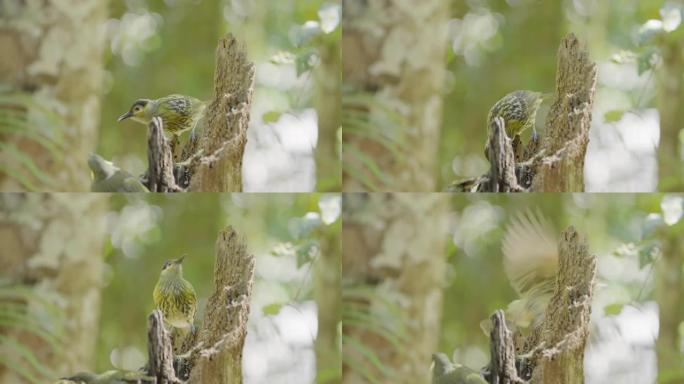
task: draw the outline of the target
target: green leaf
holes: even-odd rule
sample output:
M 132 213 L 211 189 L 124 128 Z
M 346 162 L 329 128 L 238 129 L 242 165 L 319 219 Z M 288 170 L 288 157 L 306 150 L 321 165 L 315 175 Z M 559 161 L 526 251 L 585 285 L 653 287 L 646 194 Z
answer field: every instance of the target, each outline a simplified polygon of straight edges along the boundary
M 608 305 L 604 307 L 604 312 L 607 316 L 619 314 L 622 310 L 625 304 L 623 303 L 614 303 Z
M 268 112 L 267 112 L 262 115 L 262 119 L 264 123 L 273 123 L 279 120 L 279 119 L 282 114 L 282 112 L 278 111 L 270 111 Z
M 315 50 L 309 50 L 299 54 L 296 58 L 295 63 L 296 73 L 298 77 L 307 72 L 311 70 L 316 64 L 318 60 L 318 56 Z
M 659 249 L 658 245 L 654 243 L 649 243 L 639 248 L 638 255 L 639 263 L 639 267 L 642 268 L 647 265 L 654 263 L 656 258 L 656 255 Z
M 296 251 L 297 261 L 297 266 L 298 268 L 305 264 L 313 261 L 318 254 L 320 248 L 319 244 L 317 240 L 309 240 L 297 247 Z
M 274 316 L 278 314 L 284 305 L 283 303 L 273 303 L 271 304 L 266 305 L 262 308 L 262 312 L 266 315 Z
M 640 54 L 637 59 L 637 64 L 638 74 L 640 75 L 645 72 L 652 69 L 656 61 L 658 53 L 657 48 L 651 47 Z
M 613 110 L 606 112 L 604 115 L 604 122 L 608 123 L 615 122 L 621 120 L 625 112 L 624 110 Z

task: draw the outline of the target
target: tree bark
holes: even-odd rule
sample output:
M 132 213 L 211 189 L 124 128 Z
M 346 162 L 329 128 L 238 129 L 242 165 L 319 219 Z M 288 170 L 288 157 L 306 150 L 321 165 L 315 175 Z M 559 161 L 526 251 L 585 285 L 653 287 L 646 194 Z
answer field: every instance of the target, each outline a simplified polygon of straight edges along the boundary
M 658 190 L 664 192 L 668 191 L 679 192 L 684 191 L 684 170 L 681 133 L 684 128 L 684 83 L 684 41 L 680 38 L 670 38 L 668 35 L 660 46 L 660 50 L 662 57 L 662 65 L 659 75 L 658 100 L 658 109 L 660 120 L 660 139 L 658 149 L 658 163 L 659 175 Z
M 216 245 L 216 260 L 214 270 L 214 290 L 207 302 L 202 323 L 195 332 L 189 334 L 183 342 L 180 352 L 175 358 L 176 372 L 168 370 L 171 343 L 165 332 L 158 329 L 162 315 L 156 311 L 151 315 L 148 332 L 150 342 L 148 346 L 150 359 L 149 367 L 154 366 L 156 370 L 149 370 L 148 375 L 163 379 L 170 383 L 176 382 L 176 376 L 183 378 L 189 377 L 189 383 L 218 384 L 242 384 L 242 354 L 247 328 L 254 275 L 255 261 L 254 256 L 248 253 L 245 241 L 232 227 L 228 227 L 219 233 Z
M 316 382 L 320 384 L 341 382 L 342 367 L 341 344 L 339 328 L 341 320 L 341 311 L 342 307 L 340 290 L 341 284 L 341 251 L 339 230 L 332 236 L 322 241 L 321 246 L 320 258 L 314 261 L 315 286 L 314 295 L 317 304 L 318 330 L 315 343 L 317 378 Z
M 174 169 L 173 154 L 168 142 L 163 133 L 163 123 L 162 119 L 157 117 L 148 125 L 148 171 L 141 181 L 151 192 L 177 192 L 182 190 L 176 183 L 176 177 L 174 174 Z M 183 182 L 180 176 L 178 182 Z
M 3 54 L 0 60 L 0 82 L 9 86 L 12 93 L 26 92 L 31 95 L 32 103 L 21 107 L 26 109 L 24 119 L 43 135 L 54 139 L 60 136 L 59 157 L 24 134 L 4 134 L 1 140 L 11 148 L 3 147 L 0 156 L 5 169 L 13 169 L 12 173 L 21 173 L 22 163 L 13 152 L 17 151 L 27 157 L 52 181 L 48 182 L 28 173 L 24 175 L 37 190 L 80 191 L 89 191 L 90 180 L 86 164 L 87 157 L 96 146 L 96 136 L 99 125 L 101 87 L 103 83 L 103 53 L 106 41 L 105 35 L 108 1 L 85 2 L 77 0 L 39 2 L 13 1 L 2 0 L 0 4 L 0 50 Z M 0 189 L 13 191 L 26 190 L 26 185 L 19 182 L 16 175 L 0 172 Z M 44 109 L 59 117 L 60 125 L 53 120 L 38 122 L 29 120 L 33 116 L 44 115 Z
M 316 191 L 323 192 L 329 191 L 331 192 L 340 191 L 342 182 L 341 152 L 338 137 L 338 131 L 341 126 L 341 102 L 340 98 L 342 81 L 341 74 L 341 49 L 339 40 L 326 38 L 319 48 L 320 64 L 314 71 L 316 83 L 316 96 L 314 101 L 318 119 L 318 137 L 316 151 L 316 160 L 317 186 Z M 341 36 L 336 31 L 335 36 Z
M 249 125 L 251 102 L 254 89 L 255 75 L 254 64 L 249 61 L 245 50 L 231 34 L 220 40 L 216 52 L 216 67 L 214 79 L 214 96 L 205 111 L 204 116 L 198 123 L 198 139 L 189 141 L 183 150 L 181 159 L 184 164 L 189 181 L 187 190 L 191 192 L 242 192 L 242 161 L 247 138 L 246 132 Z
M 390 135 L 403 137 L 414 149 L 405 163 L 400 162 L 385 149 L 372 141 L 345 136 L 345 144 L 349 140 L 367 156 L 373 159 L 381 170 L 394 180 L 392 185 L 381 185 L 380 188 L 407 191 L 434 191 L 436 187 L 437 155 L 441 127 L 442 101 L 446 76 L 446 52 L 448 45 L 448 2 L 440 0 L 413 0 L 409 1 L 389 0 L 380 1 L 344 0 L 343 5 L 343 76 L 345 84 L 352 85 L 357 92 L 369 92 L 403 117 L 405 127 L 393 126 Z M 346 172 L 343 181 L 343 191 L 365 190 L 366 186 Z M 371 108 L 369 121 L 374 121 L 373 114 L 380 112 Z M 359 161 L 345 155 L 345 163 Z
M 91 368 L 94 363 L 95 345 L 98 339 L 98 328 L 103 276 L 102 245 L 105 239 L 106 223 L 104 213 L 108 204 L 108 196 L 99 194 L 72 195 L 68 194 L 0 194 L 0 260 L 3 280 L 7 280 L 11 285 L 25 286 L 32 293 L 20 303 L 32 310 L 28 312 L 41 327 L 60 333 L 60 340 L 68 340 L 68 346 L 62 345 L 66 352 L 59 353 L 44 339 L 22 329 L 2 327 L 3 335 L 12 338 L 34 353 L 41 365 L 48 367 L 57 375 L 63 375 Z M 0 365 L 0 382 L 12 383 L 25 381 L 10 367 Z M 62 317 L 48 316 L 44 302 L 58 308 Z M 20 359 L 15 353 L 10 355 L 3 344 L 0 354 Z M 40 381 L 48 381 L 55 378 L 51 377 Z
M 587 49 L 582 46 L 573 34 L 569 34 L 561 42 L 558 53 L 558 64 L 555 97 L 548 114 L 545 126 L 545 136 L 542 141 L 541 148 L 537 151 L 533 142 L 529 143 L 525 155 L 516 165 L 517 184 L 523 187 L 523 191 L 536 192 L 584 192 L 584 160 L 589 138 L 589 129 L 591 125 L 591 112 L 597 77 L 596 64 L 591 61 Z M 446 189 L 450 192 L 496 192 L 491 186 L 511 183 L 506 174 L 495 174 L 502 180 L 495 181 L 489 180 L 500 166 L 494 163 L 498 158 L 490 158 L 492 170 L 486 175 L 454 183 Z M 516 158 L 512 148 L 503 148 L 511 153 L 503 157 Z
M 656 342 L 656 348 L 658 364 L 659 383 L 673 383 L 681 381 L 684 377 L 684 360 L 680 351 L 681 337 L 679 330 L 679 325 L 683 317 L 684 300 L 681 294 L 684 290 L 684 264 L 682 232 L 684 228 L 684 223 L 680 222 L 674 226 L 663 228 L 659 236 L 662 240 L 662 258 L 656 261 L 656 289 L 655 294 L 659 308 L 659 333 Z
M 397 349 L 386 340 L 374 333 L 370 328 L 344 325 L 343 333 L 345 338 L 352 337 L 363 342 L 368 349 L 372 350 L 395 377 L 390 377 L 376 370 L 376 375 L 383 378 L 382 383 L 429 383 L 429 357 L 438 347 L 446 263 L 448 231 L 447 224 L 448 196 L 441 194 L 349 194 L 344 196 L 342 267 L 345 278 L 350 285 L 363 286 L 370 285 L 380 299 L 370 298 L 366 304 L 370 312 L 386 308 L 385 302 L 389 301 L 396 306 L 397 313 L 391 313 L 396 322 L 406 322 L 406 339 L 410 341 L 410 347 Z M 362 373 L 355 365 L 345 363 L 343 374 L 343 383 L 363 382 Z M 367 361 L 354 347 L 345 343 L 343 347 L 343 357 L 359 361 Z M 369 363 L 368 370 L 375 370 Z

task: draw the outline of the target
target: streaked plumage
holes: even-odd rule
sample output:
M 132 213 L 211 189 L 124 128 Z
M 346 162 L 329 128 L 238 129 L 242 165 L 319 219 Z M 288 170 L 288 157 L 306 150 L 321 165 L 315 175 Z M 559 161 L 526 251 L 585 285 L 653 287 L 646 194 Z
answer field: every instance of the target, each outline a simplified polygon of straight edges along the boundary
M 91 154 L 88 160 L 88 164 L 92 172 L 93 179 L 91 185 L 91 191 L 96 192 L 150 192 L 136 177 L 125 171 L 115 166 L 114 164 L 95 154 Z
M 155 307 L 161 311 L 164 317 L 165 322 L 175 328 L 181 328 L 186 329 L 192 327 L 196 310 L 197 302 L 196 294 L 194 288 L 188 281 L 183 278 L 182 268 L 183 257 L 165 262 L 158 281 L 153 292 L 153 298 Z
M 528 128 L 532 128 L 536 134 L 535 124 L 536 114 L 542 101 L 546 95 L 539 92 L 524 90 L 517 90 L 506 95 L 495 103 L 490 110 L 487 118 L 488 128 L 489 130 L 493 119 L 500 116 L 505 120 L 505 130 L 508 137 L 512 139 L 515 135 L 519 135 Z
M 146 125 L 155 117 L 160 117 L 163 122 L 165 132 L 178 136 L 187 131 L 194 128 L 201 117 L 205 108 L 205 103 L 198 99 L 188 96 L 176 94 L 172 94 L 158 99 L 139 99 L 135 101 L 128 111 L 119 117 L 118 122 L 129 118 Z
M 452 363 L 444 353 L 433 353 L 432 358 L 432 384 L 487 384 L 487 381 L 477 372 L 465 366 Z

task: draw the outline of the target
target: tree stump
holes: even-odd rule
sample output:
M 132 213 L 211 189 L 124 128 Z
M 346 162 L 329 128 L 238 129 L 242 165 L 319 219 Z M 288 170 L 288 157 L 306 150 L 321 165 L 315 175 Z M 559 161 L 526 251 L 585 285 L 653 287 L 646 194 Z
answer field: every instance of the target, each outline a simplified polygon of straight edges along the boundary
M 596 64 L 590 60 L 588 52 L 571 32 L 562 40 L 558 52 L 558 58 L 555 95 L 545 123 L 545 136 L 538 151 L 534 142 L 529 144 L 521 161 L 515 163 L 515 184 L 511 178 L 509 169 L 508 158 L 516 159 L 511 145 L 503 145 L 494 139 L 495 131 L 490 138 L 488 144 L 490 171 L 485 175 L 456 182 L 446 188 L 446 192 L 510 192 L 515 191 L 538 192 L 584 192 L 584 160 L 589 139 L 589 131 L 592 116 L 591 112 L 597 76 Z M 497 156 L 491 157 L 491 150 L 499 151 Z M 510 188 L 516 185 L 520 188 Z M 502 168 L 505 162 L 506 168 Z

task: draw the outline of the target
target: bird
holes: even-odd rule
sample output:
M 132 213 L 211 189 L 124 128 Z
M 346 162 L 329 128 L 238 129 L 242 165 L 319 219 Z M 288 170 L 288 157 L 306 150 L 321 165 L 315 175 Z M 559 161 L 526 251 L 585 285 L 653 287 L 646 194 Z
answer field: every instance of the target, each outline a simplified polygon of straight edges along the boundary
M 115 166 L 112 162 L 108 161 L 96 154 L 91 154 L 88 159 L 88 164 L 91 171 L 92 180 L 91 187 L 91 192 L 150 192 L 136 177 L 125 171 Z
M 81 372 L 69 377 L 64 377 L 60 379 L 66 381 L 78 384 L 118 384 L 137 383 L 142 382 L 139 380 L 151 380 L 154 378 L 146 376 L 143 372 L 129 371 L 110 370 L 100 374 L 96 374 L 88 372 Z
M 444 353 L 432 353 L 432 384 L 487 384 L 487 381 L 482 377 L 480 373 L 473 370 L 463 365 L 452 363 Z
M 537 139 L 538 136 L 536 131 L 535 122 L 537 112 L 543 100 L 552 95 L 528 90 L 518 90 L 509 93 L 495 103 L 489 111 L 487 119 L 488 130 L 495 117 L 502 117 L 505 124 L 505 130 L 508 137 L 512 139 L 520 134 L 529 128 L 533 128 L 533 139 Z
M 195 291 L 191 283 L 183 278 L 182 265 L 185 255 L 179 258 L 166 261 L 163 265 L 161 273 L 153 292 L 153 299 L 155 307 L 160 310 L 163 316 L 165 324 L 173 328 L 172 330 L 179 329 L 183 335 L 193 328 L 193 323 L 197 305 L 197 299 Z
M 166 132 L 175 136 L 179 136 L 183 133 L 194 128 L 202 115 L 207 103 L 193 97 L 177 94 L 173 94 L 156 99 L 138 99 L 133 103 L 128 111 L 118 117 L 117 121 L 120 122 L 129 118 L 134 121 L 148 125 L 154 117 L 160 117 L 163 122 L 163 127 Z
M 541 326 L 544 320 L 546 308 L 553 294 L 559 259 L 558 240 L 549 221 L 538 211 L 525 210 L 517 213 L 506 228 L 502 243 L 504 271 L 510 283 L 520 298 L 512 301 L 505 310 L 506 324 L 511 332 L 526 335 L 532 330 Z M 485 319 L 480 324 L 484 333 L 488 336 L 491 329 L 491 319 Z

